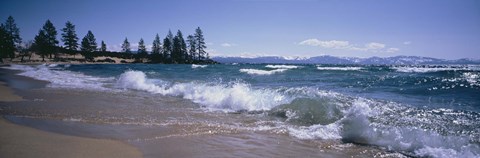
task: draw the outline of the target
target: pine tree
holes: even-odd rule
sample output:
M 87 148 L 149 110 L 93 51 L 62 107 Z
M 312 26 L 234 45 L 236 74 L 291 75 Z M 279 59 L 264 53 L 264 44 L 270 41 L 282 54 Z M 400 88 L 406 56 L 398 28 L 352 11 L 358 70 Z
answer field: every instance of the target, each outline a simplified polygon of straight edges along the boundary
M 48 46 L 48 48 L 47 46 L 49 52 L 48 53 L 50 56 L 51 59 L 53 54 L 57 55 L 56 54 L 56 47 L 59 42 L 56 38 L 57 34 L 56 28 L 54 27 L 53 23 L 49 20 L 48 19 L 43 28 L 44 32 L 45 30 L 46 35 L 46 39 Z
M 161 42 L 158 34 L 156 34 L 155 38 L 152 44 L 152 54 L 159 54 L 161 53 L 162 45 L 161 47 Z
M 20 33 L 19 29 L 16 25 L 14 18 L 11 16 L 9 16 L 6 21 L 4 27 L 5 30 L 10 36 L 13 40 L 14 44 L 16 48 L 20 47 L 20 46 L 22 42 L 22 38 L 20 37 Z
M 180 37 L 179 38 L 181 49 L 181 53 L 182 59 L 181 59 L 183 63 L 185 63 L 189 62 L 188 59 L 188 57 L 187 46 L 182 34 L 180 31 L 181 30 L 177 31 L 180 33 L 176 35 Z
M 196 48 L 197 48 L 196 44 L 196 40 L 195 40 L 194 36 L 190 35 L 188 37 L 187 35 L 188 49 L 189 47 L 188 53 L 188 57 L 187 55 L 189 62 L 193 62 L 195 59 L 196 55 L 195 51 L 196 53 Z
M 164 38 L 163 47 L 163 55 L 165 62 L 170 63 L 172 62 L 172 57 L 171 57 L 173 49 L 173 35 L 170 30 L 169 31 L 165 39 Z
M 138 57 L 137 60 L 146 58 L 148 54 L 147 53 L 146 46 L 145 46 L 143 38 L 141 38 L 138 44 L 137 57 Z
M 173 39 L 174 37 L 171 31 L 170 29 L 166 37 L 169 41 L 170 39 L 170 43 L 173 43 Z
M 100 51 L 102 52 L 106 52 L 107 50 L 106 44 L 105 44 L 103 40 L 101 42 L 101 46 Z
M 14 54 L 15 48 L 15 44 L 14 39 L 3 24 L 0 24 L 0 61 L 3 62 L 3 59 L 1 58 L 9 58 L 13 59 L 15 56 L 15 52 Z
M 97 49 L 97 45 L 96 40 L 92 32 L 89 30 L 85 36 L 82 40 L 81 45 L 81 50 L 84 52 L 93 52 Z
M 42 61 L 44 61 L 45 56 L 50 55 L 50 59 L 52 54 L 56 54 L 56 45 L 58 44 L 58 40 L 56 38 L 57 32 L 50 20 L 47 20 L 45 24 L 44 24 L 42 28 L 36 36 L 35 39 L 35 46 L 37 50 L 38 50 L 42 57 Z
M 158 34 L 157 33 L 153 41 L 152 46 L 152 52 L 150 56 L 150 61 L 154 63 L 158 63 L 162 61 L 163 58 L 161 53 L 162 51 L 162 43 L 160 42 L 160 38 Z
M 175 36 L 173 40 L 174 41 L 173 43 L 172 56 L 171 54 L 172 60 L 172 62 L 175 63 L 180 63 L 181 57 L 181 49 L 180 38 L 179 40 L 178 36 Z
M 45 56 L 49 55 L 48 54 L 48 50 L 49 44 L 47 42 L 47 36 L 44 30 L 39 30 L 39 33 L 35 36 L 34 41 L 34 49 L 41 55 L 42 59 L 42 61 L 45 61 Z
M 125 38 L 124 42 L 121 47 L 122 47 L 122 52 L 129 53 L 131 53 L 130 44 L 131 43 L 129 43 L 127 38 Z
M 205 50 L 208 47 L 206 47 L 204 39 L 202 30 L 201 30 L 199 26 L 195 31 L 194 37 L 195 37 L 197 49 L 198 60 L 203 60 L 208 57 L 208 55 Z
M 186 50 L 186 46 L 185 42 L 183 38 L 183 36 L 180 30 L 178 30 L 176 35 L 173 40 L 173 46 L 172 59 L 174 63 L 185 63 L 185 55 L 187 51 Z
M 142 54 L 146 54 L 147 53 L 146 46 L 145 47 L 143 38 L 141 38 L 138 44 L 138 49 L 137 53 Z
M 172 51 L 172 44 L 168 38 L 165 38 L 163 41 L 163 56 L 162 54 L 164 62 L 169 62 L 170 58 L 170 55 Z
M 76 51 L 78 47 L 78 38 L 75 29 L 75 25 L 74 25 L 69 21 L 67 21 L 65 25 L 65 28 L 62 29 L 63 33 L 61 34 L 62 36 L 62 41 L 64 42 L 65 48 L 71 51 Z

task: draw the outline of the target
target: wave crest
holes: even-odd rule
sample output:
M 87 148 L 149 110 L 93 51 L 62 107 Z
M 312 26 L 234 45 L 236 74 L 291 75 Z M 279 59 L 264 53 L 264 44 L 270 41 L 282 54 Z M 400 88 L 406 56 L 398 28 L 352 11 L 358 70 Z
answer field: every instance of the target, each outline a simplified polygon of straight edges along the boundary
M 196 68 L 205 68 L 209 65 L 200 65 L 192 64 L 192 66 L 191 67 L 195 69 Z
M 443 135 L 434 131 L 418 127 L 408 126 L 402 126 L 383 124 L 376 122 L 371 122 L 374 117 L 384 117 L 378 109 L 374 106 L 379 103 L 366 99 L 356 99 L 351 106 L 343 111 L 343 117 L 333 123 L 324 125 L 319 124 L 308 126 L 292 127 L 288 129 L 289 134 L 300 139 L 337 139 L 346 142 L 379 146 L 384 147 L 388 150 L 402 151 L 416 156 L 439 157 L 478 157 L 480 154 L 480 147 L 474 143 L 470 142 L 469 138 L 464 136 L 447 135 Z
M 318 70 L 324 70 L 339 71 L 357 71 L 362 69 L 362 67 L 317 67 Z
M 270 110 L 272 108 L 278 105 L 287 103 L 290 101 L 288 97 L 274 91 L 266 89 L 253 89 L 248 84 L 237 82 L 228 84 L 202 83 L 191 82 L 189 83 L 173 83 L 169 85 L 157 85 L 149 79 L 146 76 L 143 72 L 130 70 L 120 75 L 119 79 L 117 81 L 116 86 L 120 88 L 140 90 L 164 95 L 180 96 L 186 99 L 192 100 L 194 102 L 211 109 L 231 111 L 245 110 L 252 111 Z
M 267 70 L 251 69 L 241 69 L 238 71 L 245 73 L 253 75 L 271 75 L 277 73 L 283 72 L 289 69 L 283 69 Z
M 294 69 L 299 68 L 302 66 L 290 65 L 267 65 L 264 67 L 268 68 L 279 69 Z
M 103 78 L 86 75 L 82 73 L 74 72 L 65 70 L 63 69 L 71 65 L 63 65 L 63 68 L 56 64 L 43 64 L 35 66 L 19 65 L 12 65 L 9 67 L 4 67 L 6 68 L 15 70 L 19 70 L 24 71 L 18 74 L 24 76 L 31 77 L 38 80 L 41 80 L 50 82 L 49 87 L 68 88 L 93 89 L 96 90 L 107 90 L 103 86 L 105 82 L 112 80 L 114 78 Z

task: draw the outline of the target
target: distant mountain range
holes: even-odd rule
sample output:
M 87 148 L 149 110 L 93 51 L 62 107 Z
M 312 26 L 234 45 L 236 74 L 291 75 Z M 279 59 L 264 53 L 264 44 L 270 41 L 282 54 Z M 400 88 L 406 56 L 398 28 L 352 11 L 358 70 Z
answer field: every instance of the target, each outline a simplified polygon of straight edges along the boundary
M 466 58 L 454 60 L 439 59 L 435 58 L 414 56 L 406 56 L 384 57 L 385 58 L 379 57 L 362 58 L 354 57 L 339 57 L 324 55 L 325 56 L 305 57 L 293 57 L 271 56 L 249 57 L 224 57 L 220 56 L 212 57 L 212 59 L 218 62 L 223 63 L 272 63 L 295 64 L 363 64 L 368 65 L 372 64 L 377 65 L 406 65 L 429 64 L 480 64 L 480 60 L 476 59 L 472 59 Z

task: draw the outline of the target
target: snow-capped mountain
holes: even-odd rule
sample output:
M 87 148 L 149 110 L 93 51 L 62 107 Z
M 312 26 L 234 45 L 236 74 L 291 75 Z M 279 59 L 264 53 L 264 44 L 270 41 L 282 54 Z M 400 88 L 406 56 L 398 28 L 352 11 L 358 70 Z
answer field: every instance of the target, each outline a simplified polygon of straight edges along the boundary
M 212 57 L 212 59 L 218 62 L 223 63 L 274 63 L 297 64 L 363 64 L 386 65 L 404 65 L 427 64 L 480 64 L 480 60 L 476 59 L 470 59 L 466 58 L 454 60 L 450 60 L 433 58 L 429 57 L 409 56 L 381 57 L 360 58 L 356 57 L 339 57 L 324 55 L 325 56 L 305 57 L 291 57 L 273 56 L 245 57 Z

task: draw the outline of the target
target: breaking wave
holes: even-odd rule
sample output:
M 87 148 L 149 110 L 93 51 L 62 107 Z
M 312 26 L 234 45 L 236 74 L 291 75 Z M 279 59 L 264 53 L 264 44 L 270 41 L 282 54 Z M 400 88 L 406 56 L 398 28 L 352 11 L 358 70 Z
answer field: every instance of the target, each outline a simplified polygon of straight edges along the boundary
M 186 99 L 192 100 L 192 101 L 208 108 L 230 111 L 246 110 L 251 111 L 255 111 L 268 110 L 280 104 L 289 103 L 289 98 L 284 95 L 268 89 L 253 89 L 248 84 L 237 82 L 227 84 L 205 83 L 198 83 L 194 82 L 186 83 L 172 83 L 160 85 L 153 82 L 153 80 L 147 78 L 143 72 L 139 71 L 128 71 L 120 75 L 120 76 L 116 83 L 117 88 L 140 90 L 158 94 L 176 96 L 180 96 Z
M 71 65 L 46 64 L 41 65 L 34 66 L 18 65 L 12 65 L 6 68 L 15 70 L 19 70 L 24 71 L 18 74 L 20 75 L 30 77 L 34 78 L 34 79 L 46 81 L 50 82 L 49 87 L 70 88 L 88 89 L 103 90 L 107 90 L 104 86 L 105 82 L 113 80 L 113 77 L 109 78 L 103 78 L 90 76 L 75 72 L 63 70 Z
M 253 75 L 271 75 L 277 73 L 283 72 L 289 69 L 281 69 L 267 70 L 251 69 L 241 69 L 238 71 L 245 73 Z
M 403 66 L 401 67 L 391 67 L 398 72 L 415 73 L 424 73 L 431 72 L 448 71 L 452 71 L 467 70 L 471 70 L 467 67 L 460 67 L 442 66 L 434 67 L 436 66 L 427 67 L 429 66 L 424 67 L 408 66 Z
M 200 65 L 192 64 L 192 66 L 191 67 L 195 69 L 196 68 L 205 68 L 209 65 Z
M 384 114 L 387 109 L 392 111 L 392 109 L 377 108 L 378 102 L 366 99 L 357 98 L 352 101 L 351 105 L 343 107 L 325 106 L 333 103 L 321 103 L 320 108 L 314 104 L 317 109 L 311 109 L 312 103 L 304 107 L 311 110 L 305 111 L 296 107 L 297 105 L 288 105 L 292 107 L 286 111 L 285 115 L 288 123 L 292 119 L 300 119 L 302 125 L 288 127 L 288 133 L 292 136 L 301 139 L 330 139 L 339 140 L 352 143 L 380 146 L 392 151 L 399 151 L 408 155 L 434 157 L 478 157 L 480 154 L 480 148 L 473 138 L 468 136 L 447 134 L 433 130 L 435 125 L 424 124 L 419 126 L 409 126 L 401 125 L 402 121 L 398 121 L 403 116 L 397 115 L 392 118 L 392 113 L 388 116 Z M 386 123 L 375 120 L 383 118 L 390 121 Z M 317 122 L 317 124 L 309 125 L 303 122 Z M 428 118 L 433 120 L 439 118 Z M 440 117 L 440 115 L 431 117 Z M 388 105 L 393 107 L 396 105 Z M 398 120 L 396 122 L 390 120 Z M 343 112 L 336 112 L 340 110 Z M 461 113 L 456 115 L 462 115 Z
M 279 69 L 292 69 L 301 68 L 301 66 L 289 65 L 267 65 L 264 67 L 268 68 Z
M 324 70 L 339 71 L 357 71 L 362 69 L 362 67 L 317 67 L 318 70 Z

